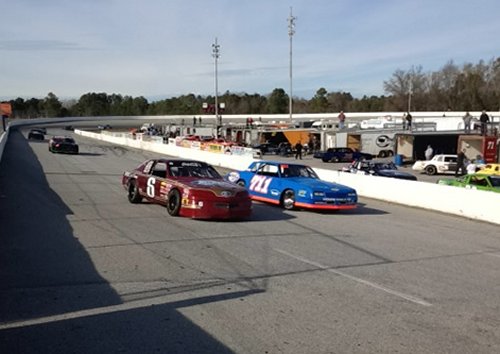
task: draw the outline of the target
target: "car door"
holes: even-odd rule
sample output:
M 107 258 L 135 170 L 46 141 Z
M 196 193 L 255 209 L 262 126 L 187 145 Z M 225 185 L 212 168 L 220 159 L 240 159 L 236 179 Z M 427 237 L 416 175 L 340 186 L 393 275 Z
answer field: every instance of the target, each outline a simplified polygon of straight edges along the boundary
M 142 173 L 138 173 L 136 177 L 138 187 L 142 195 L 147 199 L 151 201 L 160 201 L 160 181 L 164 179 L 165 174 L 161 175 L 159 169 L 162 164 L 165 165 L 165 162 L 159 162 L 155 160 L 152 160 L 145 164 Z
M 341 155 L 340 158 L 341 161 L 353 161 L 354 159 L 354 155 L 353 150 L 349 149 L 342 149 L 340 152 Z
M 444 158 L 444 162 L 448 167 L 448 171 L 455 171 L 457 167 L 457 157 L 451 156 L 445 156 Z
M 279 179 L 278 165 L 273 163 L 263 163 L 259 165 L 252 178 L 250 179 L 248 187 L 250 194 L 265 200 L 279 200 L 279 190 L 276 189 L 278 185 Z

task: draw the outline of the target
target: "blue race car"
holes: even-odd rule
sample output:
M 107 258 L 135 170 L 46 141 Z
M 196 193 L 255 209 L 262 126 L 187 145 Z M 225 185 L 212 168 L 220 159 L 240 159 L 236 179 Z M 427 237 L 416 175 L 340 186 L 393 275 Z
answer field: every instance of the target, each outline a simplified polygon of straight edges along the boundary
M 233 172 L 229 173 L 226 177 L 229 181 L 246 187 L 252 199 L 279 205 L 288 210 L 297 208 L 327 210 L 354 209 L 357 205 L 357 192 L 352 188 L 331 182 L 321 181 L 312 168 L 306 165 L 269 161 L 254 161 L 245 171 Z

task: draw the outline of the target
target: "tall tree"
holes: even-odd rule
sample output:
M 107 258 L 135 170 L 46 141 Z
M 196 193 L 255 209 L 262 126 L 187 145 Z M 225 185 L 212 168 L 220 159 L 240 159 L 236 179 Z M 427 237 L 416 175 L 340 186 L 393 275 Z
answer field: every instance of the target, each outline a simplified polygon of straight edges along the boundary
M 268 99 L 267 112 L 273 114 L 283 114 L 288 112 L 288 104 L 289 106 L 288 96 L 282 88 L 275 88 L 270 95 Z
M 324 113 L 328 112 L 328 106 L 327 91 L 324 87 L 319 88 L 316 93 L 313 97 L 310 102 L 309 107 L 312 113 Z
M 45 117 L 61 117 L 62 105 L 57 96 L 51 92 L 42 100 L 41 104 L 41 108 L 42 112 Z

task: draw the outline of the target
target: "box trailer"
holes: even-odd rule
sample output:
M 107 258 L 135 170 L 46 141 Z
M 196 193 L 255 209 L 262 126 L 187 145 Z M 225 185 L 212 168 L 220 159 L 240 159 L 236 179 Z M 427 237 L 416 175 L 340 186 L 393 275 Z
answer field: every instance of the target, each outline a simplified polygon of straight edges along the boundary
M 496 163 L 500 161 L 499 156 L 499 149 L 498 138 L 495 136 L 462 135 L 461 135 L 458 140 L 458 151 L 464 151 L 467 158 L 472 159 L 477 159 L 480 157 L 487 163 Z
M 369 131 L 355 131 L 337 132 L 335 142 L 335 146 L 331 147 L 348 147 L 354 149 L 379 157 L 385 157 L 394 155 L 395 131 L 383 130 L 371 130 Z

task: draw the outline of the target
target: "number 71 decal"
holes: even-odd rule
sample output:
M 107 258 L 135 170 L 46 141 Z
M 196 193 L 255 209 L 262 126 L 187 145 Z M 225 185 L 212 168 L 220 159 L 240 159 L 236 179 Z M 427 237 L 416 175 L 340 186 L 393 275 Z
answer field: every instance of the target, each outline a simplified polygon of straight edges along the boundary
M 259 175 L 255 175 L 250 181 L 249 190 L 264 194 L 268 194 L 268 188 L 272 180 L 272 177 L 268 177 Z

